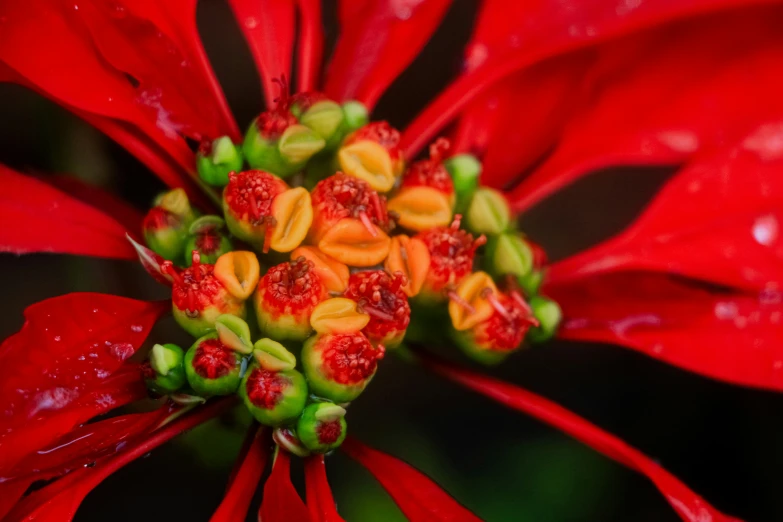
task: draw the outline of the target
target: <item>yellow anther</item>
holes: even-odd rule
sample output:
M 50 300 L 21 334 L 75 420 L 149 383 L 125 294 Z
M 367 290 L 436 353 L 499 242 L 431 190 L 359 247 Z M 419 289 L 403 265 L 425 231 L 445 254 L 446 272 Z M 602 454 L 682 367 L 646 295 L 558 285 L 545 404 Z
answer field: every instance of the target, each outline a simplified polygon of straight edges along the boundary
M 313 218 L 313 213 L 310 194 L 304 187 L 298 187 L 287 190 L 276 196 L 272 203 L 271 213 L 276 223 L 273 230 L 270 244 L 272 249 L 279 252 L 289 252 L 299 246 L 305 238 L 310 228 Z
M 338 222 L 336 226 L 329 230 L 320 241 L 318 246 L 320 250 L 335 259 L 350 266 L 361 267 L 373 266 L 382 263 L 388 255 L 390 247 L 390 237 L 376 226 L 374 235 L 370 233 L 363 223 L 357 219 L 351 218 L 344 218 Z
M 431 187 L 419 186 L 402 189 L 400 193 L 390 200 L 388 204 L 388 210 L 396 212 L 399 216 L 399 224 L 408 230 L 422 231 L 437 227 L 447 226 L 452 220 L 452 211 L 448 196 Z
M 497 292 L 497 288 L 492 279 L 486 272 L 477 272 L 470 275 L 462 281 L 455 291 L 457 297 L 450 300 L 448 308 L 452 323 L 455 329 L 459 331 L 468 329 L 490 318 L 494 312 L 493 306 L 486 298 L 488 292 Z
M 375 142 L 367 140 L 363 140 L 341 147 L 338 153 L 338 158 L 341 170 L 345 173 L 368 182 L 373 189 L 379 192 L 388 192 L 393 188 L 396 180 L 394 165 L 387 150 L 381 145 Z
M 215 277 L 220 281 L 230 294 L 239 299 L 244 300 L 250 297 L 257 285 L 260 277 L 260 266 L 257 258 L 254 253 L 246 251 L 232 251 L 220 256 L 215 264 L 214 273 Z
M 322 302 L 315 307 L 311 315 L 310 322 L 311 326 L 317 333 L 322 334 L 330 333 L 341 334 L 357 333 L 363 329 L 369 322 L 370 316 L 359 311 L 357 303 L 351 299 L 345 298 L 332 298 Z

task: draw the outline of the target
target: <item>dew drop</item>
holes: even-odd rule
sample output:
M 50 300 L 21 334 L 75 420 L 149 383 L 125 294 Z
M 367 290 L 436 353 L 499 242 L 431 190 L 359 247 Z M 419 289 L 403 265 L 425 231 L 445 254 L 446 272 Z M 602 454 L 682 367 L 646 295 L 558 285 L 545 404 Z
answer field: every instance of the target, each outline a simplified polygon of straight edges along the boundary
M 56 336 L 55 335 L 53 339 L 56 343 L 57 342 L 61 341 L 61 336 L 57 335 Z
M 132 355 L 135 351 L 133 346 L 129 343 L 113 343 L 109 348 L 109 353 L 114 357 L 121 361 L 124 361 Z
M 754 239 L 760 244 L 766 246 L 770 246 L 777 240 L 778 234 L 778 221 L 774 215 L 768 214 L 769 215 L 762 216 L 756 219 L 753 225 L 752 232 Z
M 714 308 L 714 311 L 716 318 L 723 320 L 733 319 L 737 316 L 738 310 L 736 303 L 730 302 L 717 302 Z
M 258 21 L 255 17 L 249 17 L 244 20 L 244 24 L 246 28 L 251 30 L 256 28 L 257 27 L 259 22 Z
M 143 326 L 139 325 L 131 325 L 130 329 L 135 333 L 141 333 L 143 330 Z

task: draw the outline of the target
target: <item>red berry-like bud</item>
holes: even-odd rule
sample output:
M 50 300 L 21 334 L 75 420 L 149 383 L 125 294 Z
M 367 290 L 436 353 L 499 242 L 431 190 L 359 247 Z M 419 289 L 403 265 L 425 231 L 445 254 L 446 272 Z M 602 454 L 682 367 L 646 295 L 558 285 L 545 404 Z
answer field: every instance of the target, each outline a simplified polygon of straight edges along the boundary
M 454 185 L 451 176 L 446 169 L 443 163 L 446 154 L 450 148 L 450 144 L 448 140 L 444 138 L 440 138 L 430 146 L 430 159 L 415 162 L 409 166 L 402 179 L 401 186 L 401 190 L 414 187 L 427 187 L 432 188 L 448 196 L 450 202 L 453 206 L 455 194 Z
M 302 256 L 292 261 L 279 264 L 271 268 L 260 280 L 254 297 L 258 322 L 261 331 L 267 336 L 278 341 L 289 340 L 304 341 L 312 332 L 310 317 L 315 307 L 328 296 L 327 290 L 314 268 L 314 264 Z
M 445 300 L 444 291 L 457 285 L 472 272 L 476 249 L 486 242 L 485 236 L 474 238 L 471 234 L 459 228 L 460 217 L 458 214 L 450 227 L 439 227 L 419 233 L 416 237 L 426 244 L 430 254 L 430 268 L 419 296 L 424 301 L 432 301 L 439 302 Z
M 229 182 L 223 193 L 223 206 L 227 226 L 234 236 L 252 245 L 258 250 L 268 250 L 268 244 L 271 240 L 271 232 L 276 224 L 272 214 L 272 207 L 275 197 L 287 190 L 288 186 L 285 182 L 270 173 L 259 170 L 250 170 L 237 173 L 229 174 Z
M 164 263 L 161 270 L 173 279 L 172 294 L 173 315 L 178 324 L 189 333 L 195 337 L 201 336 L 214 329 L 215 322 L 220 315 L 227 314 L 244 317 L 245 313 L 244 301 L 238 299 L 230 293 L 214 274 L 214 265 L 208 264 L 201 264 L 199 254 L 194 251 L 190 268 L 180 271 L 169 262 Z
M 302 352 L 302 365 L 313 394 L 329 399 L 337 403 L 350 402 L 360 395 L 377 371 L 377 361 L 383 357 L 385 349 L 381 346 L 375 348 L 363 334 L 319 334 L 305 341 Z
M 410 309 L 406 295 L 402 288 L 407 282 L 406 278 L 400 272 L 392 275 L 383 270 L 358 272 L 351 275 L 344 297 L 354 300 L 358 305 L 358 309 L 371 317 L 363 331 L 370 341 L 376 344 L 381 344 L 388 348 L 393 348 L 401 343 L 410 322 Z
M 373 189 L 383 192 L 391 191 L 404 169 L 404 159 L 400 146 L 400 133 L 384 121 L 370 123 L 352 133 L 347 137 L 337 153 L 337 157 L 341 170 L 347 174 L 367 181 Z

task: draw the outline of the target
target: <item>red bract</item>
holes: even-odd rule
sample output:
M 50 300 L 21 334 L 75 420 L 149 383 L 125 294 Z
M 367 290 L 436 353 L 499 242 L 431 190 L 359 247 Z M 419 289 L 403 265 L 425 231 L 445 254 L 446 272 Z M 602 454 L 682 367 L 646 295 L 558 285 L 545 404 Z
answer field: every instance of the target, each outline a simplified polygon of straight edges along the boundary
M 409 162 L 450 123 L 455 123 L 454 150 L 481 155 L 484 183 L 509 190 L 507 198 L 516 211 L 526 210 L 555 191 L 596 170 L 613 165 L 670 165 L 679 169 L 640 217 L 618 236 L 549 267 L 542 249 L 532 246 L 536 276 L 547 273 L 543 291 L 563 308 L 561 338 L 620 344 L 685 369 L 728 382 L 783 391 L 783 245 L 780 240 L 783 200 L 783 136 L 781 8 L 773 0 L 584 0 L 580 2 L 482 0 L 461 75 L 399 135 L 386 123 L 361 124 L 361 106 L 323 104 L 320 113 L 262 120 L 267 136 L 299 124 L 330 130 L 327 124 L 352 125 L 354 139 L 368 133 L 375 142 L 392 136 L 395 167 Z M 177 434 L 223 412 L 232 402 L 211 400 L 206 406 L 171 383 L 175 401 L 149 413 L 118 415 L 88 424 L 90 419 L 146 397 L 139 366 L 130 361 L 170 303 L 140 301 L 97 294 L 70 294 L 37 303 L 26 310 L 27 324 L 0 347 L 0 516 L 5 521 L 70 521 L 83 498 L 108 475 Z M 195 21 L 197 1 L 0 0 L 0 81 L 21 84 L 57 102 L 121 144 L 169 186 L 185 188 L 192 203 L 205 211 L 220 202 L 216 191 L 200 184 L 189 140 L 209 143 L 226 134 L 235 145 L 241 137 L 200 41 Z M 318 81 L 324 45 L 319 0 L 228 0 L 261 74 L 266 103 L 325 100 L 305 93 L 323 91 L 338 101 L 359 100 L 371 109 L 427 42 L 452 4 L 451 0 L 341 0 L 337 6 L 341 29 L 325 81 Z M 160 269 L 164 259 L 136 241 L 141 215 L 111 196 L 71 178 L 37 179 L 0 166 L 0 251 L 65 253 L 139 261 L 152 276 L 166 285 L 191 273 Z M 651 479 L 684 521 L 730 521 L 648 457 L 581 418 L 530 392 L 426 357 L 414 358 L 433 371 L 511 408 L 531 414 Z M 342 448 L 375 475 L 411 521 L 479 521 L 420 472 L 402 462 L 349 438 Z M 266 522 L 341 522 L 326 477 L 324 456 L 314 455 L 305 460 L 306 506 L 291 483 L 289 455 L 284 449 L 277 454 L 258 515 Z M 314 191 L 315 226 L 309 228 L 311 244 L 347 217 L 390 229 L 384 199 L 351 178 L 334 177 Z M 424 296 L 439 301 L 474 270 L 474 252 L 485 240 L 459 229 L 459 219 L 453 228 L 421 232 L 432 259 Z M 211 520 L 225 522 L 244 519 L 266 465 L 271 436 L 253 425 L 224 499 Z M 457 183 L 438 161 L 414 163 L 403 184 L 431 186 L 470 200 L 469 172 Z M 241 201 L 239 213 L 272 232 L 276 223 L 271 197 L 299 193 L 271 174 L 265 174 L 276 192 L 265 201 Z M 269 296 L 310 270 L 262 274 L 256 303 L 269 303 Z M 347 375 L 376 366 L 364 357 L 367 346 L 330 355 Z M 236 292 L 251 271 L 238 257 L 220 273 Z M 291 362 L 274 347 L 259 360 L 273 367 L 250 370 L 275 376 Z M 357 168 L 384 171 L 371 147 L 357 150 Z M 367 305 L 374 296 L 348 290 L 376 325 L 386 312 Z M 217 342 L 248 348 L 228 321 Z M 527 251 L 508 238 L 498 249 L 512 262 Z M 288 427 L 274 433 L 294 451 L 307 454 Z M 305 296 L 310 309 L 327 296 L 316 280 Z M 534 295 L 530 306 L 559 317 L 556 304 Z M 526 325 L 504 332 L 505 345 L 517 345 Z M 506 229 L 507 216 L 488 216 L 481 225 Z M 295 61 L 298 93 L 288 98 L 288 81 Z M 162 365 L 180 349 L 158 347 Z M 333 194 L 335 178 L 357 194 Z M 309 313 L 295 314 L 297 325 L 309 329 Z M 195 376 L 212 372 L 195 357 Z M 291 308 L 290 290 L 273 298 Z M 25 496 L 32 483 L 57 479 Z M 227 207 L 237 207 L 228 184 Z M 300 152 L 295 139 L 286 154 Z

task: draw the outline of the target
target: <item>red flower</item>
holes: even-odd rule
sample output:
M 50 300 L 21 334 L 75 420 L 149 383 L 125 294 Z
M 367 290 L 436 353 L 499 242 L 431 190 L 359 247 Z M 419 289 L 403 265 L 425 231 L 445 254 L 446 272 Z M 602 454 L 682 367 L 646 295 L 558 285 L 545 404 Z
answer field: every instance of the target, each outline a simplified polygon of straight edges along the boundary
M 527 261 L 536 275 L 545 274 L 543 292 L 560 302 L 565 317 L 559 337 L 625 345 L 677 366 L 727 382 L 777 391 L 783 390 L 783 243 L 779 240 L 783 203 L 783 133 L 781 9 L 772 2 L 727 0 L 585 0 L 581 2 L 483 0 L 462 73 L 403 131 L 399 148 L 410 161 L 450 123 L 456 123 L 450 153 L 472 153 L 483 159 L 483 183 L 504 190 L 514 212 L 522 212 L 563 186 L 608 165 L 673 165 L 679 168 L 638 220 L 620 235 L 575 256 L 543 267 L 541 254 Z M 174 394 L 154 412 L 88 420 L 146 396 L 141 368 L 128 360 L 142 346 L 152 326 L 172 304 L 76 292 L 29 306 L 24 327 L 0 345 L 0 516 L 5 520 L 70 520 L 86 494 L 111 473 L 178 434 L 226 410 L 235 401 Z M 193 204 L 204 210 L 220 205 L 219 193 L 201 187 L 190 145 L 228 136 L 235 144 L 241 136 L 204 52 L 195 25 L 196 1 L 139 2 L 0 0 L 0 80 L 22 84 L 63 105 L 124 146 L 170 187 L 183 187 Z M 320 4 L 317 0 L 229 0 L 258 66 L 268 107 L 275 104 L 282 78 L 290 77 L 295 43 L 297 93 L 320 89 L 337 102 L 357 100 L 370 109 L 425 45 L 450 7 L 450 0 L 339 1 L 341 33 L 323 81 L 318 79 L 323 51 Z M 136 210 L 70 178 L 35 179 L 0 166 L 0 250 L 14 253 L 53 252 L 124 259 L 138 257 L 156 279 L 169 285 L 178 273 L 161 269 L 162 258 L 137 242 L 143 218 Z M 410 358 L 443 377 L 554 426 L 617 461 L 649 477 L 684 521 L 731 521 L 642 453 L 557 405 L 520 388 L 441 361 L 417 348 Z M 350 437 L 341 448 L 375 476 L 411 521 L 479 521 L 419 471 Z M 320 455 L 306 457 L 306 505 L 290 483 L 288 452 L 277 452 L 259 515 L 265 521 L 339 521 Z M 226 494 L 212 521 L 243 519 L 270 455 L 271 430 L 253 425 Z M 458 296 L 468 324 L 493 288 L 458 293 L 452 280 L 448 292 Z M 240 266 L 222 267 L 217 262 L 214 274 L 230 292 L 244 288 Z M 258 359 L 296 373 L 283 346 L 273 342 Z M 281 441 L 288 431 L 276 430 L 276 442 L 296 453 L 296 441 Z M 303 219 L 278 211 L 272 201 L 273 221 Z M 293 188 L 276 197 L 305 198 Z M 245 342 L 239 332 L 219 343 Z

